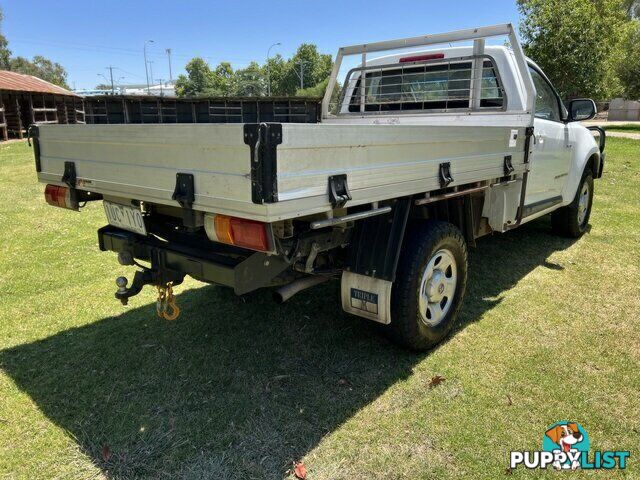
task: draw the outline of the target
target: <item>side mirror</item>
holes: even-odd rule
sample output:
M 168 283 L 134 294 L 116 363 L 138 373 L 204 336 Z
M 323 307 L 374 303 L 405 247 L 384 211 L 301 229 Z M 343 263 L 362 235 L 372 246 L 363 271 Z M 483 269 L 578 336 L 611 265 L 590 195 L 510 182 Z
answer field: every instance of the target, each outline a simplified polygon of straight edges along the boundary
M 597 112 L 597 109 L 594 101 L 590 99 L 574 99 L 569 102 L 569 116 L 568 121 L 583 121 L 588 120 L 594 118 Z

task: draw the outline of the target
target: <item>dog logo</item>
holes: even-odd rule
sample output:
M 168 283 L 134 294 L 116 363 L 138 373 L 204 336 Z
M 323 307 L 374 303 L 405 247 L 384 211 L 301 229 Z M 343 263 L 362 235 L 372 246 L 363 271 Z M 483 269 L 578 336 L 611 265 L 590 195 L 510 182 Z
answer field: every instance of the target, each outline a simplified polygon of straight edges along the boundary
M 559 450 L 566 454 L 567 459 L 564 463 L 557 459 L 553 462 L 552 466 L 557 470 L 569 468 L 574 471 L 581 466 L 580 460 L 581 452 L 588 452 L 590 447 L 588 435 L 584 429 L 576 423 L 570 422 L 558 422 L 546 430 L 543 442 L 543 451 L 552 452 Z
M 527 469 L 542 469 L 553 468 L 557 470 L 574 471 L 579 469 L 586 470 L 602 470 L 625 469 L 630 455 L 630 451 L 624 450 L 591 451 L 590 439 L 586 431 L 579 423 L 568 421 L 561 421 L 553 424 L 546 429 L 543 436 L 542 451 L 527 451 L 515 450 L 510 452 L 509 472 L 521 466 Z

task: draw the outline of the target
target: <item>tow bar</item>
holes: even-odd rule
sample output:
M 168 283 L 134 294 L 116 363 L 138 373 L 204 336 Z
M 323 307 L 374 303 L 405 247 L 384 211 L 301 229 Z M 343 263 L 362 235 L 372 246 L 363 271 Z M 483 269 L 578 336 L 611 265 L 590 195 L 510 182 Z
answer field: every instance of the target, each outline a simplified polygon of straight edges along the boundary
M 185 275 L 175 272 L 153 270 L 146 268 L 135 273 L 131 286 L 127 289 L 128 279 L 121 276 L 116 279 L 117 290 L 115 296 L 123 305 L 127 305 L 129 298 L 138 294 L 145 285 L 156 285 L 158 292 L 158 297 L 156 303 L 156 310 L 159 317 L 164 318 L 169 321 L 174 320 L 180 315 L 180 309 L 177 305 L 175 296 L 173 292 L 173 286 L 182 283 Z

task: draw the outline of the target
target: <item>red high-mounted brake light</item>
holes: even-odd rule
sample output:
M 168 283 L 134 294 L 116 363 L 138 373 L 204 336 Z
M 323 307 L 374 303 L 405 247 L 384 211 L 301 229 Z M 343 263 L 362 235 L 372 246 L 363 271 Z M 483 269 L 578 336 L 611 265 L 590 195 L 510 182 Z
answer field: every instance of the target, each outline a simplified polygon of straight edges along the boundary
M 78 208 L 78 202 L 73 199 L 71 191 L 68 187 L 59 186 L 50 184 L 47 184 L 45 188 L 45 199 L 48 204 L 54 206 L 68 209 L 77 210 Z
M 442 59 L 445 57 L 444 53 L 434 53 L 432 54 L 426 54 L 413 56 L 403 57 L 399 59 L 399 63 L 406 63 L 411 62 L 424 61 L 438 59 Z
M 237 246 L 253 250 L 264 251 L 272 251 L 271 231 L 270 225 L 262 222 L 217 214 L 205 214 L 205 230 L 209 239 L 214 241 Z

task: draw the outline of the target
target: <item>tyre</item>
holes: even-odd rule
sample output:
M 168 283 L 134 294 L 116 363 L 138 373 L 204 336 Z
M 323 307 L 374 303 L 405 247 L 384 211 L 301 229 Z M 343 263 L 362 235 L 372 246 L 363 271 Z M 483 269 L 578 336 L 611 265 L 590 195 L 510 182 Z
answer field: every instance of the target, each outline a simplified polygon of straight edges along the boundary
M 467 247 L 462 233 L 453 224 L 437 221 L 429 221 L 414 226 L 407 230 L 399 261 L 396 279 L 392 287 L 390 332 L 392 337 L 404 346 L 417 350 L 427 350 L 435 346 L 449 334 L 453 327 L 464 296 L 467 279 Z
M 592 174 L 590 170 L 586 169 L 583 175 L 574 199 L 572 203 L 553 212 L 552 215 L 552 228 L 554 232 L 560 235 L 574 238 L 578 238 L 586 232 L 588 225 L 592 207 L 594 187 Z

